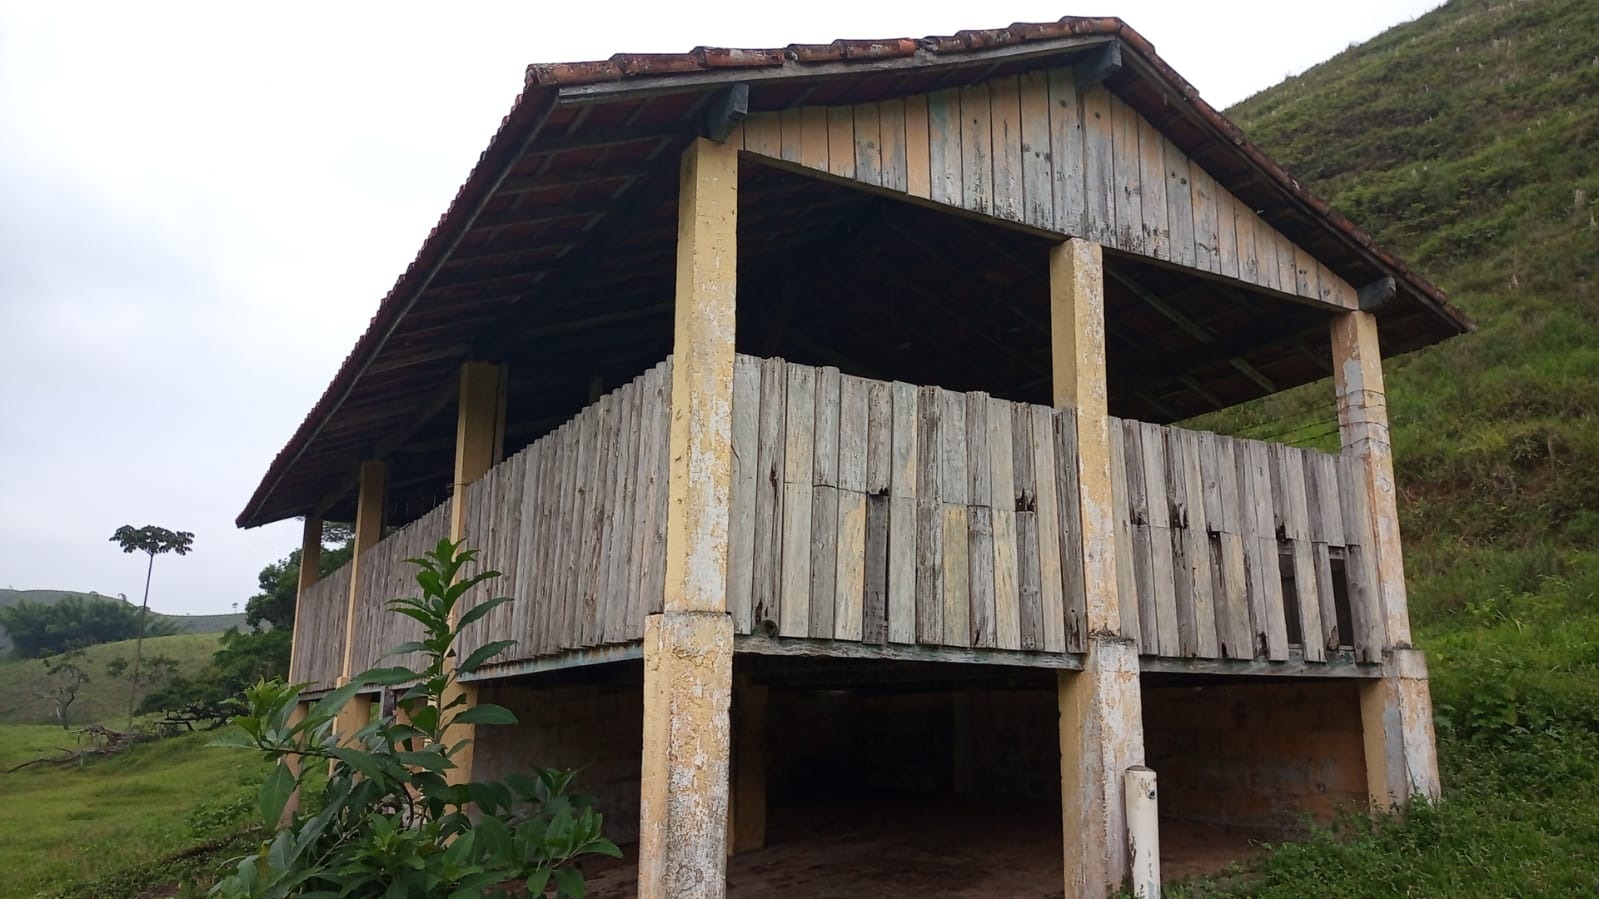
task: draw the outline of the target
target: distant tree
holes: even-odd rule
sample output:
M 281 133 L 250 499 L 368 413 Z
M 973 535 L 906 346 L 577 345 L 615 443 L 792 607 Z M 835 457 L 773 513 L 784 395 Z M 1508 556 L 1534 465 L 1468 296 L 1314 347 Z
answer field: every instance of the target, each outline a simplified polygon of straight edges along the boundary
M 21 602 L 0 610 L 0 621 L 12 638 L 17 656 L 23 658 L 38 658 L 92 645 L 134 638 L 140 633 L 139 610 L 124 601 L 77 595 L 69 595 L 54 603 Z M 158 616 L 148 622 L 143 631 L 154 636 L 177 632 L 175 624 Z
M 75 700 L 82 686 L 90 680 L 86 663 L 86 654 L 82 648 L 42 659 L 42 663 L 46 669 L 49 686 L 36 692 L 37 696 L 52 703 L 54 716 L 63 729 L 69 729 L 69 708 Z
M 125 553 L 144 552 L 148 555 L 147 575 L 143 598 L 140 609 L 140 629 L 136 642 L 134 658 L 132 667 L 133 681 L 130 685 L 129 714 L 130 731 L 137 704 L 137 687 L 142 650 L 143 626 L 148 607 L 149 592 L 154 558 L 159 554 L 175 553 L 181 556 L 189 553 L 192 547 L 194 536 L 192 532 L 168 530 L 151 524 L 137 529 L 129 525 L 123 525 L 116 530 L 110 540 L 119 544 Z
M 155 655 L 143 661 L 143 666 L 135 671 L 125 657 L 117 656 L 105 665 L 105 674 L 110 678 L 127 680 L 136 696 L 142 692 L 147 692 L 152 688 L 159 688 L 177 678 L 180 673 L 180 666 L 176 660 L 164 655 Z

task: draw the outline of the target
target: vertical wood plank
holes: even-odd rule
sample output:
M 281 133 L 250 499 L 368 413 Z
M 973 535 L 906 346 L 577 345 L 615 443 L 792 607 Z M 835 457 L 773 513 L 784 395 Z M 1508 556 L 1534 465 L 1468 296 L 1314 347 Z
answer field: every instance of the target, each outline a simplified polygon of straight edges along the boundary
M 908 191 L 909 172 L 907 151 L 905 101 L 897 98 L 881 102 L 878 106 L 881 161 L 880 183 L 884 188 L 901 192 Z
M 780 619 L 783 485 L 785 480 L 786 414 L 787 373 L 782 359 L 763 359 L 760 364 L 760 393 L 757 426 L 754 542 L 752 569 L 752 632 L 777 626 Z
M 944 89 L 927 94 L 928 143 L 929 147 L 930 197 L 935 202 L 958 206 L 963 203 L 963 170 L 961 131 L 961 97 L 956 89 Z M 911 108 L 908 104 L 907 113 L 909 118 Z
M 1140 441 L 1144 466 L 1150 531 L 1151 582 L 1154 593 L 1159 651 L 1162 656 L 1181 657 L 1181 631 L 1177 609 L 1175 565 L 1171 532 L 1170 507 L 1163 429 L 1157 425 L 1139 422 Z
M 834 604 L 835 610 L 835 639 L 859 641 L 863 638 L 865 579 L 865 560 L 867 533 L 867 496 L 861 492 L 847 491 L 840 494 L 838 512 L 838 551 L 836 563 Z
M 916 503 L 917 436 L 916 389 L 901 381 L 887 386 L 888 418 L 882 418 L 880 385 L 874 385 L 872 394 L 873 422 L 888 422 L 889 462 L 888 492 L 891 500 L 889 514 L 887 591 L 888 640 L 897 643 L 916 642 L 916 552 L 917 530 Z
M 1233 195 L 1213 181 L 1216 216 L 1216 273 L 1222 276 L 1235 279 L 1240 277 L 1239 247 L 1236 228 L 1234 201 Z
M 1256 236 L 1256 225 L 1258 218 L 1250 207 L 1242 201 L 1234 198 L 1235 230 L 1238 259 L 1238 279 L 1261 285 L 1261 265 Z
M 655 489 L 651 498 L 653 506 L 648 513 L 652 518 L 653 524 L 646 565 L 648 580 L 646 595 L 651 613 L 662 612 L 665 586 L 666 535 L 668 514 L 668 486 L 670 455 L 669 435 L 672 410 L 672 373 L 673 363 L 670 358 L 658 367 L 661 371 L 663 401 L 658 405 L 656 431 L 658 435 L 654 476 Z
M 968 507 L 962 503 L 946 502 L 941 505 L 943 549 L 942 569 L 943 641 L 946 645 L 966 647 L 971 645 L 972 625 L 969 559 Z
M 1058 163 L 1052 162 L 1051 145 L 1051 131 L 1052 123 L 1047 72 L 1033 71 L 1021 75 L 1019 79 L 1019 111 L 1021 132 L 1021 174 L 1023 202 L 1022 220 L 1031 225 L 1048 230 L 1055 230 L 1054 168 Z
M 856 138 L 854 126 L 854 108 L 850 106 L 827 106 L 828 164 L 827 171 L 836 176 L 852 179 L 856 177 Z
M 1018 404 L 1017 415 L 1027 415 L 1030 419 L 1028 451 L 1032 456 L 1035 519 L 1033 543 L 1037 554 L 1037 579 L 1039 614 L 1037 644 L 1031 648 L 1052 652 L 1066 652 L 1064 575 L 1061 570 L 1060 539 L 1060 504 L 1056 474 L 1054 419 L 1052 411 L 1045 407 Z M 1022 576 L 1023 631 L 1024 649 L 1029 631 L 1027 580 L 1025 572 Z M 1027 553 L 1029 543 L 1018 520 L 1018 541 Z
M 770 158 L 782 159 L 781 123 L 780 112 L 768 112 L 755 115 L 746 120 L 743 131 L 745 149 L 752 153 Z
M 761 383 L 760 363 L 756 358 L 739 354 L 735 358 L 732 411 L 733 473 L 730 487 L 728 582 L 728 607 L 733 619 L 736 634 L 750 634 L 753 614 L 753 565 L 756 537 L 756 501 L 758 474 L 759 411 Z M 632 428 L 631 414 L 624 413 L 621 428 Z M 618 496 L 619 512 L 630 504 Z
M 915 499 L 917 506 L 916 551 L 916 576 L 917 638 L 920 643 L 940 644 L 944 638 L 943 601 L 943 518 L 940 500 L 940 461 L 942 434 L 940 391 L 932 386 L 917 389 L 916 462 L 917 477 Z
M 854 178 L 863 183 L 876 186 L 883 186 L 884 155 L 882 143 L 879 105 L 872 103 L 864 103 L 854 107 L 853 137 L 854 141 Z
M 1267 445 L 1258 441 L 1240 441 L 1238 449 L 1245 468 L 1243 472 L 1252 502 L 1251 534 L 1256 544 L 1255 562 L 1259 574 L 1252 583 L 1260 590 L 1260 597 L 1254 604 L 1253 611 L 1264 613 L 1264 618 L 1255 621 L 1256 631 L 1261 631 L 1267 658 L 1276 661 L 1287 660 L 1287 637 L 1280 568 L 1274 522 L 1272 489 Z
M 990 565 L 994 580 L 994 645 L 1006 649 L 1020 649 L 1021 612 L 1018 582 L 1015 514 L 1017 509 L 1014 440 L 1015 416 L 1011 402 L 990 398 L 985 409 L 986 446 L 988 453 L 989 504 L 995 510 L 991 526 L 993 555 Z
M 989 441 L 992 435 L 988 411 L 991 401 L 989 395 L 983 392 L 971 392 L 956 395 L 965 399 L 966 449 L 965 467 L 967 478 L 966 502 L 972 505 L 990 507 L 994 505 L 996 500 L 991 494 L 991 458 L 989 450 Z
M 1046 80 L 1048 116 L 1038 120 L 1048 122 L 1048 139 L 1041 148 L 1046 155 L 1044 160 L 1053 179 L 1053 201 L 1052 228 L 1059 233 L 1088 237 L 1092 229 L 1086 220 L 1089 191 L 1085 183 L 1085 162 L 1083 112 L 1071 69 L 1063 68 L 1052 69 L 1044 76 Z M 1024 116 L 1031 117 L 1024 106 Z
M 1201 435 L 1195 432 L 1172 428 L 1169 433 L 1176 436 L 1176 444 L 1168 444 L 1169 457 L 1182 468 L 1185 554 L 1188 565 L 1187 576 L 1189 581 L 1195 642 L 1194 654 L 1202 658 L 1217 658 L 1220 653 L 1216 618 L 1213 569 L 1218 565 L 1211 552 L 1210 534 L 1213 529 L 1207 515 L 1206 478 L 1201 465 Z
M 1187 473 L 1183 463 L 1182 447 L 1183 431 L 1174 427 L 1157 428 L 1162 441 L 1168 524 L 1168 550 L 1172 559 L 1176 630 L 1179 656 L 1193 658 L 1198 656 L 1198 628 L 1195 607 L 1192 547 L 1188 539 L 1190 518 Z
M 1211 273 L 1221 273 L 1219 219 L 1217 193 L 1218 187 L 1213 177 L 1196 161 L 1190 160 L 1190 172 L 1196 267 Z
M 1206 268 L 1198 259 L 1195 229 L 1195 192 L 1189 158 L 1169 140 L 1162 136 L 1165 163 L 1167 210 L 1172 260 L 1180 266 Z
M 1130 465 L 1124 427 L 1121 420 L 1112 418 L 1108 426 L 1108 437 L 1112 492 L 1115 517 L 1115 548 L 1117 564 L 1116 575 L 1122 633 L 1138 641 L 1140 652 L 1154 652 L 1154 642 L 1144 643 L 1140 611 L 1143 601 L 1139 594 L 1134 551 L 1134 521 L 1132 489 L 1130 483 L 1130 471 L 1141 470 L 1141 466 Z
M 995 216 L 1012 221 L 1026 221 L 1023 166 L 1023 127 L 1020 79 L 1014 76 L 992 80 L 988 83 L 990 103 L 990 142 L 992 157 L 992 211 Z
M 1116 173 L 1113 106 L 1110 93 L 1102 86 L 1096 86 L 1081 93 L 1081 128 L 1083 147 L 1085 217 L 1083 227 L 1085 235 L 1102 244 L 1114 244 L 1119 233 L 1117 196 L 1120 183 Z M 1052 76 L 1051 84 L 1053 107 L 1052 112 L 1063 109 L 1062 102 L 1065 98 L 1059 91 L 1059 79 Z M 1057 208 L 1057 226 L 1070 214 L 1070 209 Z M 1063 136 L 1057 128 L 1055 133 L 1057 140 Z M 1062 152 L 1057 142 L 1054 153 Z
M 1062 577 L 1064 648 L 1071 652 L 1084 652 L 1087 640 L 1086 575 L 1081 536 L 1081 510 L 1075 411 L 1069 408 L 1051 412 L 1054 435 L 1056 498 L 1059 511 L 1058 521 L 1059 557 Z M 1125 483 L 1119 496 L 1115 492 L 1120 467 L 1120 445 L 1115 441 L 1119 429 L 1110 427 L 1111 442 L 1109 460 L 1112 481 L 1113 541 L 1117 541 L 1126 507 Z M 1135 621 L 1132 627 L 1122 632 L 1130 635 L 1138 633 Z M 1122 563 L 1117 561 L 1117 584 L 1121 584 L 1120 572 Z M 1116 552 L 1122 551 L 1120 542 L 1116 542 Z
M 871 428 L 869 394 L 874 387 L 882 386 L 886 396 L 886 385 L 846 375 L 840 378 L 838 397 L 837 430 L 837 484 L 841 489 L 854 492 L 868 492 L 868 470 L 874 467 L 868 460 L 868 447 L 874 432 L 881 430 L 885 444 L 881 453 L 870 454 L 877 463 L 877 475 L 886 490 L 887 469 L 886 420 L 879 429 Z
M 958 205 L 980 214 L 991 214 L 994 196 L 991 124 L 991 106 L 987 84 L 980 83 L 960 88 L 959 97 L 961 115 L 960 128 L 962 193 Z
M 1112 94 L 1110 101 L 1112 132 L 1112 155 L 1115 177 L 1113 189 L 1114 203 L 1115 241 L 1105 241 L 1128 252 L 1143 253 L 1148 251 L 1142 198 L 1141 159 L 1139 144 L 1139 127 L 1141 120 L 1137 113 Z
M 1279 247 L 1280 235 L 1257 214 L 1251 214 L 1251 223 L 1254 229 L 1258 284 L 1269 289 L 1281 290 L 1283 273 L 1279 271 L 1279 261 L 1281 257 Z
M 787 394 L 783 513 L 782 584 L 780 602 L 780 633 L 784 636 L 807 636 L 810 623 L 811 522 L 814 463 L 815 370 L 807 366 L 788 364 L 787 369 Z
M 859 639 L 870 644 L 882 644 L 888 640 L 887 580 L 888 576 L 888 546 L 892 499 L 885 494 L 866 495 L 864 562 L 862 568 L 864 581 L 862 585 L 863 589 L 862 625 Z
M 1140 115 L 1138 119 L 1139 145 L 1139 174 L 1142 192 L 1143 227 L 1146 251 L 1158 259 L 1173 260 L 1170 238 L 1170 226 L 1167 203 L 1167 170 L 1165 152 L 1166 139 L 1154 125 Z
M 1279 232 L 1274 229 L 1277 257 L 1278 279 L 1277 288 L 1285 293 L 1292 294 L 1296 293 L 1296 265 L 1294 244 Z
M 1386 635 L 1383 625 L 1375 547 L 1364 477 L 1363 459 L 1347 453 L 1339 457 L 1338 478 L 1344 522 L 1345 550 L 1345 576 L 1353 629 L 1352 642 L 1360 661 L 1380 662 Z
M 781 159 L 790 162 L 800 162 L 802 158 L 802 145 L 803 126 L 802 107 L 791 107 L 780 112 L 781 134 Z
M 1295 244 L 1293 248 L 1295 275 L 1295 292 L 1299 296 L 1311 299 L 1319 299 L 1319 284 L 1318 263 L 1309 253 Z
M 829 158 L 828 109 L 820 106 L 809 106 L 800 108 L 800 163 L 809 168 L 824 172 L 829 171 Z
M 940 421 L 938 430 L 940 445 L 937 460 L 940 467 L 938 496 L 942 501 L 964 505 L 968 502 L 969 484 L 967 467 L 966 416 L 965 395 L 941 389 L 937 394 L 940 407 Z
M 928 104 L 926 95 L 917 95 L 904 98 L 905 191 L 912 197 L 932 198 L 931 154 Z
M 808 632 L 813 638 L 830 639 L 836 637 L 837 575 L 841 562 L 840 515 L 841 495 L 836 486 L 816 484 L 811 491 L 810 541 L 809 545 L 810 559 L 810 612 Z
M 812 483 L 835 487 L 839 485 L 838 473 L 840 430 L 840 404 L 841 374 L 837 368 L 825 366 L 815 369 L 814 394 L 814 412 L 811 420 L 814 434 L 814 448 L 812 456 Z
M 968 533 L 967 575 L 970 610 L 970 645 L 988 648 L 996 647 L 996 609 L 994 567 L 995 552 L 994 535 L 994 510 L 987 506 L 970 505 L 966 509 Z
M 1218 587 L 1216 593 L 1217 632 L 1222 656 L 1234 659 L 1250 659 L 1254 657 L 1255 646 L 1250 619 L 1247 575 L 1244 560 L 1244 540 L 1242 526 L 1242 507 L 1233 440 L 1206 433 L 1202 440 L 1201 470 L 1206 486 L 1208 523 L 1218 532 L 1217 553 Z M 1217 501 L 1214 509 L 1209 505 L 1213 497 Z

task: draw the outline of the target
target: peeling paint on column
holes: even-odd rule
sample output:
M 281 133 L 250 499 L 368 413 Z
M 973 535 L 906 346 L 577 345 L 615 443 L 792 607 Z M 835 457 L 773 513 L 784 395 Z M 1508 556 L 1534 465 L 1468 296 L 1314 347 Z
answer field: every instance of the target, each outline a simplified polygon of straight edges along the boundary
M 731 617 L 723 613 L 669 612 L 647 618 L 644 639 L 644 720 L 639 853 L 639 896 L 654 899 L 662 897 L 719 897 L 724 895 L 728 808 L 733 629 Z
M 1122 779 L 1127 768 L 1145 763 L 1140 680 L 1136 646 L 1129 639 L 1091 637 L 1082 672 L 1061 672 L 1058 682 L 1061 738 L 1062 800 L 1065 865 L 1065 896 L 1072 899 L 1109 896 L 1122 887 L 1129 874 L 1129 860 Z

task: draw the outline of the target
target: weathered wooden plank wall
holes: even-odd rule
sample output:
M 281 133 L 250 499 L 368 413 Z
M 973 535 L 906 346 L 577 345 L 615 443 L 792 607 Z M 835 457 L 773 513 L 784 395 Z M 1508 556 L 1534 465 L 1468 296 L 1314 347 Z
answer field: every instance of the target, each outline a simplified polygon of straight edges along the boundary
M 1061 652 L 1082 650 L 1083 589 L 1077 549 L 1076 459 L 1071 414 L 972 393 L 862 379 L 820 368 L 740 355 L 735 366 L 733 423 L 734 477 L 731 494 L 729 606 L 738 633 L 881 644 L 893 643 Z
M 412 665 L 421 663 L 419 655 L 388 656 L 390 650 L 403 643 L 419 639 L 421 635 L 420 625 L 412 619 L 392 612 L 387 607 L 388 600 L 398 597 L 420 595 L 414 577 L 417 568 L 406 561 L 434 548 L 440 539 L 448 536 L 450 512 L 446 503 L 387 536 L 367 551 L 362 560 L 356 603 L 355 636 L 352 646 L 352 674 L 377 666 Z
M 741 355 L 735 359 L 728 605 L 737 633 L 817 640 L 1048 652 L 1081 652 L 1085 639 L 1074 413 L 972 393 L 858 378 L 833 370 Z M 1184 658 L 1321 662 L 1331 650 L 1352 649 L 1361 661 L 1380 661 L 1383 640 L 1362 481 L 1346 460 L 1318 452 L 1112 418 L 1112 472 L 1123 626 L 1145 655 Z M 642 638 L 644 618 L 662 604 L 670 360 L 599 400 L 468 487 L 466 542 L 503 575 L 471 598 L 514 597 L 463 633 L 463 654 L 490 640 L 517 639 L 499 664 Z M 388 648 L 415 636 L 413 624 L 382 609 L 388 597 L 416 593 L 407 559 L 433 547 L 448 525 L 448 503 L 381 541 L 363 561 L 354 666 L 376 665 Z M 294 676 L 327 687 L 338 676 L 348 565 L 308 590 L 301 613 L 311 615 L 294 650 Z
M 1355 289 L 1260 218 L 1247 204 L 1238 201 L 1152 124 L 1102 85 L 1079 90 L 1069 69 L 1055 69 L 875 103 L 835 107 L 812 107 L 752 115 L 732 138 L 748 152 L 878 189 L 1016 222 L 1050 232 L 1089 239 L 1112 248 L 1248 282 L 1259 287 L 1350 309 L 1359 307 Z
M 1141 654 L 1162 657 L 1286 661 L 1295 649 L 1307 663 L 1326 661 L 1328 650 L 1353 650 L 1360 661 L 1380 661 L 1383 641 L 1370 561 L 1371 535 L 1357 476 L 1342 457 L 1291 447 L 1112 418 L 1112 479 L 1117 518 L 1118 574 L 1126 631 L 1138 640 Z
M 490 641 L 512 639 L 519 643 L 495 658 L 495 664 L 506 664 L 570 650 L 640 640 L 646 615 L 661 610 L 664 587 L 667 455 L 671 375 L 669 359 L 598 400 L 553 432 L 506 459 L 465 490 L 468 511 L 465 542 L 479 551 L 482 564 L 502 573 L 468 597 L 462 611 L 489 597 L 508 596 L 513 599 L 472 624 L 462 634 L 460 651 L 465 654 Z
M 310 683 L 310 690 L 331 689 L 342 673 L 343 651 L 350 580 L 351 566 L 346 564 L 325 576 L 309 587 L 299 599 L 296 615 L 297 620 L 296 639 L 291 650 L 290 683 Z

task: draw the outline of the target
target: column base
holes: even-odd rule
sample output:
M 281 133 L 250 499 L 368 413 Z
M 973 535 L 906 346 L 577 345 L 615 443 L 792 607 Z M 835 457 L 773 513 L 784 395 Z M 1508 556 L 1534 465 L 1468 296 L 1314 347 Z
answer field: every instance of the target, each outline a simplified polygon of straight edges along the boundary
M 644 707 L 638 893 L 640 899 L 695 896 L 710 899 L 724 896 L 729 802 L 730 711 L 732 684 L 733 622 L 726 612 L 668 612 L 647 617 L 644 635 Z
M 1433 717 L 1425 655 L 1421 650 L 1406 648 L 1386 652 L 1384 678 L 1362 683 L 1360 697 L 1368 788 L 1372 809 L 1382 811 L 1406 808 L 1414 795 L 1434 802 L 1440 795 Z
M 1132 641 L 1117 637 L 1091 637 L 1082 671 L 1062 671 L 1058 677 L 1066 899 L 1111 896 L 1126 885 L 1129 869 L 1129 855 L 1122 779 L 1127 768 L 1145 763 L 1138 653 Z

